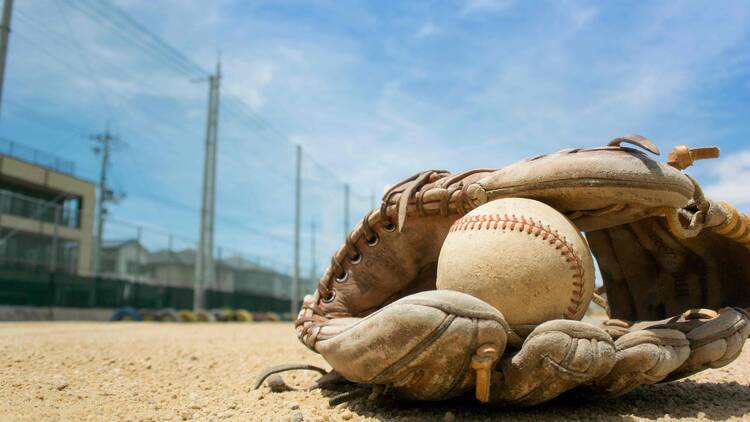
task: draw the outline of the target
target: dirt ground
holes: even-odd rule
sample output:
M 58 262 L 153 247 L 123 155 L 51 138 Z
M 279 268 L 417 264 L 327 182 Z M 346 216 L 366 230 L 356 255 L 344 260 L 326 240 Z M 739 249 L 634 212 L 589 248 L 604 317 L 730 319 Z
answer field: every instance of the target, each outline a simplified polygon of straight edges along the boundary
M 568 396 L 536 408 L 516 410 L 486 408 L 468 400 L 426 404 L 375 404 L 364 399 L 330 408 L 325 394 L 319 391 L 272 393 L 265 387 L 252 391 L 253 379 L 265 367 L 278 364 L 306 362 L 325 366 L 324 361 L 297 342 L 290 323 L 217 324 L 96 323 L 2 323 L 0 327 L 0 421 L 81 420 L 149 421 L 153 420 L 326 421 L 352 420 L 387 421 L 457 420 L 462 421 L 511 420 L 668 420 L 673 419 L 750 420 L 750 346 L 738 360 L 726 368 L 708 371 L 681 382 L 645 387 L 616 400 L 592 403 L 581 397 Z M 299 373 L 296 382 L 314 378 L 312 374 Z

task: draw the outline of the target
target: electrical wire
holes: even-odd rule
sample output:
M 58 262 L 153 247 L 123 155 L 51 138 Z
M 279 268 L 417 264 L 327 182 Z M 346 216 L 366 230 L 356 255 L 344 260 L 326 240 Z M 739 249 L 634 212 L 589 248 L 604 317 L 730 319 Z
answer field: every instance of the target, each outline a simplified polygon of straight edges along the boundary
M 151 59 L 185 76 L 206 76 L 207 72 L 121 10 L 108 2 L 60 0 L 70 7 L 81 13 L 92 21 L 114 29 L 116 34 L 131 46 L 143 52 Z M 229 92 L 222 96 L 223 109 L 238 118 L 233 122 L 251 129 L 250 135 L 239 137 L 224 137 L 232 140 L 225 143 L 241 153 L 240 146 L 249 145 L 252 150 L 258 150 L 257 142 L 262 141 L 271 145 L 297 146 L 297 144 L 240 99 Z M 334 172 L 322 164 L 305 149 L 303 159 L 311 164 L 316 171 L 304 176 L 304 180 L 317 189 L 323 184 L 343 185 L 343 180 Z M 270 171 L 264 173 L 288 180 L 291 175 L 282 172 L 272 159 L 265 161 L 260 155 L 246 154 L 231 154 L 225 155 L 220 152 L 220 156 L 239 160 L 244 166 L 249 162 L 263 166 Z M 181 122 L 164 119 L 163 115 L 140 105 L 134 109 L 146 120 L 164 126 L 170 127 L 178 133 L 184 133 L 188 131 Z M 222 216 L 216 218 L 238 226 L 244 226 L 247 231 L 288 244 L 289 240 Z M 89 64 L 85 70 L 65 59 L 55 58 L 61 64 L 77 74 L 93 74 L 93 70 Z M 126 105 L 125 109 L 132 113 L 132 100 L 114 92 L 119 104 Z M 357 194 L 356 190 L 351 193 L 351 197 L 364 201 L 370 199 Z M 155 140 L 150 136 L 145 137 L 137 136 L 141 139 L 152 139 L 150 142 L 165 144 L 162 139 Z M 70 39 L 77 45 L 78 55 L 83 55 L 82 47 L 74 39 Z M 150 193 L 151 200 L 163 202 L 161 197 Z M 73 38 L 70 22 L 65 22 L 69 32 Z M 320 189 L 321 193 L 332 193 L 335 191 Z M 45 48 L 47 55 L 54 55 Z M 195 211 L 200 212 L 194 207 L 188 207 Z M 252 138 L 253 142 L 243 141 Z M 321 173 L 331 177 L 320 176 Z

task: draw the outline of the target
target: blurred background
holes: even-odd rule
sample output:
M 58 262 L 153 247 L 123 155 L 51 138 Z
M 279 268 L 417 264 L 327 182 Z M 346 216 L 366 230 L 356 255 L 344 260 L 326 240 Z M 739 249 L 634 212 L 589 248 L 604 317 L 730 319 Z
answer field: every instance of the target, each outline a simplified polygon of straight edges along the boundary
M 708 194 L 750 212 L 750 68 L 750 6 L 745 2 L 706 3 L 471 0 L 416 2 L 97 0 L 4 0 L 0 50 L 3 76 L 0 106 L 0 319 L 109 317 L 111 310 L 129 306 L 137 311 L 133 318 L 172 316 L 177 309 L 247 309 L 290 318 L 299 297 L 311 292 L 345 235 L 367 211 L 378 204 L 384 187 L 424 169 L 462 170 L 473 167 L 501 167 L 523 158 L 570 147 L 598 146 L 625 132 L 646 135 L 667 151 L 676 144 L 721 146 L 722 158 L 691 167 Z

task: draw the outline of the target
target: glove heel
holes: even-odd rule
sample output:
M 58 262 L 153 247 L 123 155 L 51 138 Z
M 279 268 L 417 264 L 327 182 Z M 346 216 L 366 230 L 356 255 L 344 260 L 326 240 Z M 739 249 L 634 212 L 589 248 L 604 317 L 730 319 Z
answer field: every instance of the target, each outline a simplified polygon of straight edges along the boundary
M 501 313 L 488 304 L 474 297 L 456 291 L 428 291 L 405 297 L 362 319 L 353 319 L 349 326 L 337 330 L 336 336 L 320 338 L 315 347 L 337 372 L 352 382 L 383 386 L 403 398 L 414 400 L 438 400 L 462 395 L 477 386 L 477 399 L 488 401 L 490 373 L 506 346 L 508 326 Z

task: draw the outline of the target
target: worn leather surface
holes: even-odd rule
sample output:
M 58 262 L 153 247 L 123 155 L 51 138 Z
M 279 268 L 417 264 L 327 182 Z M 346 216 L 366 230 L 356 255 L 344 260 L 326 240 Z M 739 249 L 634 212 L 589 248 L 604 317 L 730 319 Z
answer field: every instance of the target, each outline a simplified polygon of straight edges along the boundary
M 540 325 L 527 337 L 520 351 L 504 357 L 493 374 L 492 402 L 496 404 L 526 406 L 541 403 L 575 387 L 588 384 L 606 375 L 612 370 L 615 363 L 615 345 L 611 338 L 601 329 L 579 321 L 553 320 Z
M 626 147 L 605 147 L 585 149 L 571 149 L 523 161 L 499 170 L 478 181 L 476 187 L 469 187 L 469 193 L 477 202 L 505 197 L 522 197 L 540 200 L 564 213 L 584 212 L 584 215 L 576 215 L 576 225 L 584 231 L 621 224 L 651 215 L 660 207 L 683 207 L 692 196 L 693 186 L 683 173 L 671 167 L 656 161 L 641 151 Z M 624 205 L 624 209 L 599 215 L 595 210 L 603 210 L 616 205 Z
M 434 290 L 415 294 L 402 299 L 362 319 L 355 321 L 344 330 L 317 343 L 316 348 L 340 374 L 352 381 L 370 384 L 390 385 L 404 398 L 424 400 L 437 400 L 459 395 L 473 387 L 473 373 L 470 366 L 472 356 L 479 345 L 492 344 L 501 351 L 505 349 L 507 326 L 501 313 L 489 305 L 471 296 L 459 292 Z
M 740 308 L 750 306 L 747 284 L 750 279 L 750 219 L 726 204 L 705 200 L 697 184 L 682 171 L 659 162 L 639 149 L 621 146 L 624 141 L 654 153 L 656 146 L 639 136 L 627 136 L 611 142 L 609 147 L 571 150 L 525 160 L 502 169 L 477 169 L 455 174 L 437 170 L 423 172 L 386 189 L 381 206 L 366 215 L 336 252 L 315 293 L 305 298 L 295 326 L 301 342 L 324 357 L 345 378 L 359 383 L 385 386 L 401 397 L 426 400 L 443 399 L 476 388 L 478 399 L 487 392 L 481 381 L 479 368 L 488 361 L 476 358 L 483 342 L 504 354 L 491 362 L 490 401 L 495 404 L 526 405 L 538 404 L 572 388 L 589 388 L 593 394 L 616 396 L 644 384 L 679 378 L 704 369 L 726 365 L 736 358 L 750 332 L 750 315 Z M 523 332 L 512 329 L 499 312 L 479 299 L 454 296 L 455 292 L 434 291 L 439 252 L 454 221 L 484 203 L 504 197 L 532 198 L 546 203 L 567 216 L 586 235 L 602 272 L 612 315 L 623 319 L 597 327 L 577 321 L 554 320 Z M 680 316 L 688 307 L 718 308 L 731 305 L 716 315 Z
M 681 239 L 672 234 L 662 217 L 652 217 L 628 224 L 586 233 L 592 251 L 598 262 L 606 289 L 612 318 L 629 320 L 659 320 L 692 308 L 704 308 L 717 309 L 727 306 L 750 307 L 750 250 L 731 240 L 705 229 L 695 238 Z

